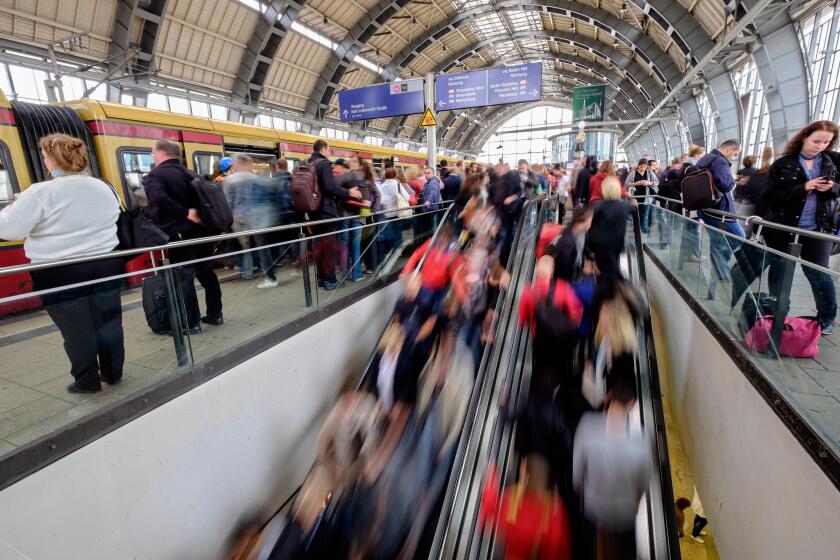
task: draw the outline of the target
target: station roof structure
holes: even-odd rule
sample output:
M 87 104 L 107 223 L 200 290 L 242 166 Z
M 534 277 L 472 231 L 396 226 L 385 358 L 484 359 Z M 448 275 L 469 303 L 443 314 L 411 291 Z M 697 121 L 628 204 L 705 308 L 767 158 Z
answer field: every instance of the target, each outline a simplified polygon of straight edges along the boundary
M 264 107 L 298 116 L 313 129 L 338 121 L 337 91 L 386 81 L 522 62 L 543 62 L 543 104 L 569 106 L 573 87 L 590 84 L 607 84 L 606 120 L 630 121 L 678 110 L 680 100 L 691 95 L 691 88 L 748 54 L 753 37 L 791 22 L 794 14 L 820 2 L 769 0 L 108 0 L 3 0 L 0 4 L 0 52 L 44 56 L 52 48 L 64 71 L 103 71 L 118 89 L 136 90 L 136 96 L 160 86 L 199 89 L 227 99 L 245 115 Z M 479 142 L 521 107 L 500 106 L 439 113 L 441 146 L 469 151 L 480 149 Z M 421 115 L 355 123 L 350 128 L 357 135 L 373 132 L 395 140 L 422 140 Z M 635 123 L 619 125 L 625 137 L 639 131 Z M 75 45 L 60 42 L 73 34 L 84 35 Z

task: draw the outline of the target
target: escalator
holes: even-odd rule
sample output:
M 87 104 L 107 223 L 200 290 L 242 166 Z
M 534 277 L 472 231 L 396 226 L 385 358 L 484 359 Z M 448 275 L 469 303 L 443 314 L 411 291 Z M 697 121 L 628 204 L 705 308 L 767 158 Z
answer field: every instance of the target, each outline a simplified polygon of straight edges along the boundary
M 495 343 L 486 345 L 480 363 L 466 415 L 466 423 L 484 412 L 487 404 L 478 391 L 486 385 L 483 381 L 486 373 L 499 371 L 500 360 L 509 360 L 510 356 L 506 349 L 507 341 L 513 332 L 509 318 L 515 315 L 516 306 L 511 296 L 520 292 L 523 279 L 530 276 L 533 265 L 526 249 L 535 245 L 540 213 L 546 207 L 541 200 L 526 201 L 517 224 L 507 269 L 511 277 L 510 289 L 500 291 L 495 307 L 497 317 L 503 317 L 492 326 Z M 305 488 L 305 484 L 298 487 L 261 529 L 261 540 L 279 543 L 269 556 L 265 547 L 263 554 L 254 558 L 280 558 L 291 557 L 286 553 L 279 551 L 283 541 L 283 533 L 289 518 L 286 514 L 298 510 L 301 491 Z M 441 499 L 434 498 L 423 515 L 425 529 L 415 540 L 416 551 L 413 557 L 422 557 L 428 554 L 441 508 Z M 379 349 L 375 349 L 371 354 L 359 377 L 350 387 L 357 392 L 376 392 L 377 356 Z M 424 492 L 443 496 L 449 476 L 447 471 L 440 476 L 437 485 L 426 486 Z M 441 233 L 442 227 L 455 221 L 448 211 L 433 234 L 430 247 Z M 323 518 L 335 514 L 328 499 L 324 506 Z M 392 316 L 383 330 L 383 337 L 393 320 Z M 312 542 L 317 542 L 323 536 L 313 535 Z M 428 250 L 419 263 L 418 270 L 428 254 Z M 329 550 L 330 555 L 339 557 L 335 550 Z M 325 551 L 321 548 L 315 556 Z
M 498 492 L 516 480 L 519 461 L 514 446 L 516 426 L 505 419 L 504 409 L 519 406 L 527 399 L 531 365 L 531 342 L 528 328 L 520 328 L 515 313 L 524 284 L 532 279 L 535 265 L 536 240 L 540 227 L 549 216 L 549 206 L 545 200 L 531 218 L 535 220 L 535 228 L 526 232 L 519 247 L 518 258 L 512 271 L 511 290 L 501 314 L 497 343 L 482 364 L 483 370 L 473 396 L 477 400 L 465 424 L 430 553 L 429 558 L 498 558 L 501 551 L 495 530 L 483 531 L 480 525 L 483 486 L 488 468 L 493 467 L 500 473 Z M 680 557 L 676 528 L 670 469 L 651 320 L 648 314 L 638 327 L 639 352 L 635 363 L 640 427 L 649 441 L 653 467 L 652 474 L 637 522 L 637 532 L 648 536 L 637 540 L 639 558 L 674 559 Z M 624 261 L 625 274 L 634 285 L 642 287 L 646 284 L 638 215 L 634 213 L 632 228 L 628 228 Z

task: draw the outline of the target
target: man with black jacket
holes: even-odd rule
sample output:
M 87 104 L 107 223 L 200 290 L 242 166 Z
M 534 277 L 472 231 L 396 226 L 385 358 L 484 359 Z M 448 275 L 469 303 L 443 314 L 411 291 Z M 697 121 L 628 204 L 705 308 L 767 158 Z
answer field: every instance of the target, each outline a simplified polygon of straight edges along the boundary
M 315 167 L 318 185 L 322 196 L 320 207 L 315 216 L 314 220 L 324 220 L 339 217 L 338 201 L 350 198 L 361 199 L 361 192 L 356 186 L 347 189 L 337 185 L 332 169 L 332 164 L 325 154 L 328 154 L 329 147 L 326 141 L 319 139 L 313 144 L 313 153 L 310 159 Z M 317 239 L 315 243 L 314 255 L 319 284 L 323 283 L 323 287 L 329 291 L 340 287 L 335 273 L 338 259 L 337 241 L 336 236 L 332 233 L 338 231 L 340 224 L 336 222 L 312 228 L 315 235 L 330 233 Z
M 152 221 L 169 235 L 171 241 L 196 239 L 207 236 L 207 232 L 202 226 L 198 211 L 199 202 L 197 194 L 191 183 L 194 176 L 181 164 L 181 149 L 179 144 L 168 140 L 158 140 L 153 147 L 152 156 L 156 165 L 145 178 L 144 185 L 149 201 L 149 210 Z M 206 314 L 200 322 L 215 325 L 223 324 L 221 287 L 209 260 L 179 268 L 182 274 L 194 275 L 205 289 Z M 174 264 L 207 257 L 213 254 L 212 243 L 206 243 L 168 250 L 169 261 Z M 197 300 L 184 302 L 187 309 L 198 309 Z M 191 332 L 201 332 L 200 324 L 189 324 Z M 194 290 L 185 291 L 185 297 L 196 298 Z

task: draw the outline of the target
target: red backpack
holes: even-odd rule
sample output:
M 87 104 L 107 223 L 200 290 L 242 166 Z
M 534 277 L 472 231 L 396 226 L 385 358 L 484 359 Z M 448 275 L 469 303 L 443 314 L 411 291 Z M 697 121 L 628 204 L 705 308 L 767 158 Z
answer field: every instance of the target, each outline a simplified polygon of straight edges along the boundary
M 318 183 L 316 167 L 316 162 L 310 159 L 301 163 L 292 176 L 291 183 L 290 192 L 294 208 L 297 212 L 304 213 L 312 213 L 318 211 L 321 205 L 322 195 Z

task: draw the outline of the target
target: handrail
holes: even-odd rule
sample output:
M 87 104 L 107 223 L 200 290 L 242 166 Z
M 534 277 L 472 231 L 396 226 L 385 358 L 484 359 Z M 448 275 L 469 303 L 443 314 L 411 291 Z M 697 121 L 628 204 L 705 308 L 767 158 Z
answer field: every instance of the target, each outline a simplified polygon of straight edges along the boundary
M 122 258 L 130 256 L 135 256 L 150 252 L 210 243 L 243 237 L 292 230 L 357 219 L 357 215 L 347 217 L 331 218 L 323 220 L 300 222 L 293 224 L 254 229 L 240 232 L 234 232 L 172 242 L 157 246 L 116 251 L 94 255 L 49 261 L 41 263 L 33 263 L 0 268 L 0 277 L 61 266 L 114 258 Z M 386 214 L 394 214 L 402 210 L 410 209 L 425 208 L 425 204 L 406 208 L 378 212 L 370 215 L 375 216 Z M 454 201 L 441 201 L 438 205 L 446 205 L 447 210 Z M 429 210 L 429 214 L 441 212 L 445 208 L 439 208 L 434 210 Z
M 793 234 L 799 236 L 803 236 L 834 243 L 840 243 L 840 236 L 813 231 L 786 225 L 771 221 L 765 220 L 757 215 L 744 216 L 716 209 L 702 209 L 701 212 L 716 214 L 739 221 L 743 221 L 747 225 L 757 225 L 774 229 Z M 657 195 L 641 196 L 643 195 L 633 195 L 629 198 L 638 199 L 654 198 L 663 201 L 681 204 L 681 201 Z

